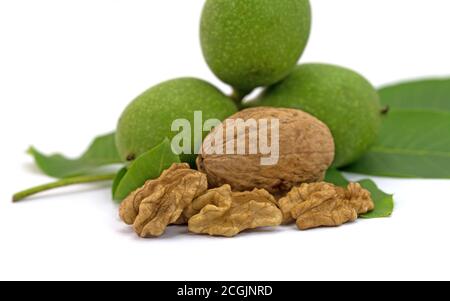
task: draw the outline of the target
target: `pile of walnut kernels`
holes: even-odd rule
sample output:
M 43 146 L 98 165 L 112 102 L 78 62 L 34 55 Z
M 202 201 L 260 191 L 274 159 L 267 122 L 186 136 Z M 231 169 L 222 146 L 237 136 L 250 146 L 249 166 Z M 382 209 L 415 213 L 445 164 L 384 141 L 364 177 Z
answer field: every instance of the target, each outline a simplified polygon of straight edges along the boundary
M 375 209 L 369 192 L 356 183 L 350 183 L 346 189 L 327 183 L 321 182 L 302 185 L 295 187 L 285 196 L 277 200 L 267 191 L 263 189 L 257 189 L 245 192 L 233 192 L 229 185 L 224 185 L 218 188 L 208 190 L 207 178 L 204 173 L 191 169 L 188 164 L 173 164 L 169 169 L 165 170 L 158 179 L 147 181 L 144 186 L 134 192 L 121 203 L 120 210 L 120 217 L 126 223 L 133 226 L 136 233 L 142 237 L 154 237 L 161 236 L 169 224 L 187 224 L 190 232 L 220 236 L 232 237 L 245 230 L 260 227 L 276 226 L 284 224 L 296 223 L 299 229 L 303 230 L 323 226 L 336 226 L 356 220 L 359 215 Z

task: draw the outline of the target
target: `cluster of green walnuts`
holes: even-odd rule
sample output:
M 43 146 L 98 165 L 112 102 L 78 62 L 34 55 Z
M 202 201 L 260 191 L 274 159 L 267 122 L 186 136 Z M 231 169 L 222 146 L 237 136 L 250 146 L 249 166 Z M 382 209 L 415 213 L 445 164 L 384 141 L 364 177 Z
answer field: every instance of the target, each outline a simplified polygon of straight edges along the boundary
M 341 167 L 354 162 L 370 147 L 377 137 L 380 125 L 381 111 L 378 94 L 372 85 L 360 75 L 348 69 L 328 64 L 297 64 L 307 45 L 311 28 L 311 9 L 309 0 L 207 0 L 204 6 L 201 19 L 201 45 L 206 62 L 217 77 L 232 87 L 235 92 L 229 97 L 212 85 L 200 79 L 192 78 L 179 78 L 164 82 L 149 89 L 135 99 L 126 109 L 119 120 L 116 136 L 117 147 L 123 160 L 130 161 L 157 145 L 166 137 L 170 138 L 177 134 L 171 131 L 172 120 L 181 118 L 193 121 L 194 111 L 202 111 L 204 120 L 213 118 L 224 120 L 244 106 L 264 106 L 300 109 L 316 117 L 328 125 L 335 141 L 336 149 L 334 167 Z M 257 87 L 264 87 L 263 91 L 257 98 L 243 104 L 243 99 Z M 193 162 L 195 155 L 181 155 L 182 162 Z

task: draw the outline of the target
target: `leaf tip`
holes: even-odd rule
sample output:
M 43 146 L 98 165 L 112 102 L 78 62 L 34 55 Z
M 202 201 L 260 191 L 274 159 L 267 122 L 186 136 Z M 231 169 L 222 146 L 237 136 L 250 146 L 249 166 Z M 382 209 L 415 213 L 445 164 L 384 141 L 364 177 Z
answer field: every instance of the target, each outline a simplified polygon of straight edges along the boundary
M 26 151 L 26 154 L 30 155 L 34 155 L 34 154 L 36 151 L 35 147 L 33 146 L 29 146 Z

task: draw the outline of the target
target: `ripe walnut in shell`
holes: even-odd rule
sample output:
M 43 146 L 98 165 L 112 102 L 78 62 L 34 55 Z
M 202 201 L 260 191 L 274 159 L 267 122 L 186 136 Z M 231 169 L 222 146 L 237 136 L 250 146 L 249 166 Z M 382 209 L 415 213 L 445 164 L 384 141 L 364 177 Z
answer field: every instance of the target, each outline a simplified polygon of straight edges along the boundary
M 209 134 L 203 144 L 197 162 L 198 169 L 207 174 L 209 184 L 213 187 L 229 184 L 234 191 L 246 191 L 256 188 L 265 189 L 274 195 L 283 194 L 289 191 L 292 187 L 305 183 L 317 182 L 323 180 L 326 171 L 333 162 L 335 149 L 332 134 L 326 125 L 314 117 L 300 110 L 259 107 L 243 110 L 232 116 Z M 268 146 L 277 152 L 275 164 L 264 164 L 264 159 L 274 155 L 267 153 Z M 246 126 L 243 131 L 239 131 L 228 121 L 244 122 Z M 244 145 L 245 153 L 239 151 L 238 145 Z

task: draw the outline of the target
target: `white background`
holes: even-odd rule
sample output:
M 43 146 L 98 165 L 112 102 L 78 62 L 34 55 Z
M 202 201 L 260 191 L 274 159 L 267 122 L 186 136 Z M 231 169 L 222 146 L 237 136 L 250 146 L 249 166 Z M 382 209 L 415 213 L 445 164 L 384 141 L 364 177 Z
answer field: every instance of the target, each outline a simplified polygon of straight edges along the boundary
M 14 191 L 51 180 L 36 171 L 24 151 L 31 143 L 44 151 L 61 151 L 70 155 L 78 155 L 95 135 L 113 130 L 118 117 L 128 102 L 150 86 L 167 79 L 182 76 L 196 76 L 209 80 L 229 92 L 212 74 L 203 61 L 198 40 L 198 24 L 203 1 L 169 0 L 94 0 L 61 1 L 1 0 L 0 5 L 0 110 L 1 151 L 0 216 L 0 279 L 5 280 L 333 280 L 391 280 L 450 279 L 449 238 L 450 218 L 450 182 L 443 180 L 402 180 L 374 178 L 385 191 L 395 193 L 396 211 L 391 219 L 363 220 L 338 228 L 301 232 L 291 227 L 247 233 L 233 239 L 212 238 L 187 234 L 185 228 L 173 227 L 160 239 L 140 239 L 117 218 L 117 205 L 111 203 L 108 185 L 73 187 L 52 192 L 19 204 L 11 204 L 10 199 Z M 314 19 L 310 43 L 302 60 L 340 64 L 360 71 L 377 86 L 402 79 L 450 74 L 450 2 L 446 0 L 312 0 Z

